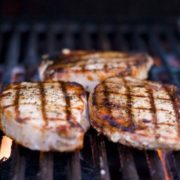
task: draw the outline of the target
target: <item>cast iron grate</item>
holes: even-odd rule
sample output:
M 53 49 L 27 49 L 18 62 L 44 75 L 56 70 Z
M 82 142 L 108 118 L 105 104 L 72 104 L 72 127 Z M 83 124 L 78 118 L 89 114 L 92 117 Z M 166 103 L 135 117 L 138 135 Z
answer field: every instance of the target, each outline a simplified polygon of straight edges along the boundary
M 78 49 L 116 50 L 131 51 L 141 51 L 150 53 L 155 59 L 155 67 L 151 70 L 149 79 L 161 81 L 167 83 L 172 83 L 180 86 L 180 31 L 176 25 L 171 26 L 165 25 L 156 25 L 152 26 L 146 25 L 109 25 L 85 24 L 61 23 L 54 23 L 50 24 L 44 23 L 36 23 L 32 24 L 24 23 L 13 24 L 9 23 L 0 24 L 0 73 L 1 89 L 8 83 L 14 81 L 31 80 L 35 81 L 38 79 L 37 72 L 37 68 L 41 54 L 55 52 L 63 48 Z M 30 180 L 39 179 L 76 179 L 74 180 L 82 179 L 86 180 L 95 179 L 102 179 L 106 180 L 113 179 L 125 179 L 129 180 L 148 179 L 180 179 L 180 152 L 150 151 L 142 151 L 109 142 L 105 137 L 98 135 L 94 130 L 90 129 L 86 136 L 83 150 L 81 152 L 69 153 L 46 153 L 28 150 L 13 142 L 11 156 L 5 161 L 1 161 L 0 166 L 0 178 L 18 180 L 26 179 Z M 4 138 L 1 132 L 1 140 Z

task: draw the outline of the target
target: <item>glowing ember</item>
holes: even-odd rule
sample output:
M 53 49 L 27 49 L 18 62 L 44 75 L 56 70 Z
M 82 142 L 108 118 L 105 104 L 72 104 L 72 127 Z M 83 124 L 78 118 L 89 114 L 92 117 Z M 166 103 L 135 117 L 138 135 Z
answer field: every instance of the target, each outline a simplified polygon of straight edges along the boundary
M 3 136 L 1 143 L 0 150 L 0 161 L 5 161 L 10 157 L 11 153 L 12 140 L 8 137 L 7 136 Z
M 166 152 L 162 150 L 158 149 L 157 152 L 162 165 L 163 171 L 164 176 L 165 180 L 170 180 L 170 178 L 168 174 L 165 160 L 165 156 Z

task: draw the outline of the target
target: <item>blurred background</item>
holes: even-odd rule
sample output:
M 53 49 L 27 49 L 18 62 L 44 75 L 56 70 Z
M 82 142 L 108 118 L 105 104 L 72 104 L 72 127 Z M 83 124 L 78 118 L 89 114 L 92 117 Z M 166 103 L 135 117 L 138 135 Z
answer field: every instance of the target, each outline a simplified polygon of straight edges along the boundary
M 120 0 L 74 0 L 28 0 L 1 0 L 0 5 L 1 10 L 0 17 L 4 19 L 8 19 L 15 20 L 19 19 L 40 20 L 63 20 L 86 21 L 94 21 L 113 22 L 126 20 L 131 21 L 162 21 L 172 21 L 180 16 L 180 0 L 148 0 L 128 0 L 124 1 Z

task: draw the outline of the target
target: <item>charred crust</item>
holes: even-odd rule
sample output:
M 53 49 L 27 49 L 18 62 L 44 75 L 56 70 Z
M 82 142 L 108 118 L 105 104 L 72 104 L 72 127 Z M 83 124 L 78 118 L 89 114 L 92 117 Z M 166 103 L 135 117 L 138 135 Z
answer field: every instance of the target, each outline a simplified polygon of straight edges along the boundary
M 111 126 L 119 129 L 123 131 L 127 131 L 133 133 L 134 131 L 134 126 L 131 125 L 127 127 L 122 125 L 118 124 L 115 120 L 111 115 L 105 115 L 101 117 L 103 118 L 102 119 L 108 122 Z

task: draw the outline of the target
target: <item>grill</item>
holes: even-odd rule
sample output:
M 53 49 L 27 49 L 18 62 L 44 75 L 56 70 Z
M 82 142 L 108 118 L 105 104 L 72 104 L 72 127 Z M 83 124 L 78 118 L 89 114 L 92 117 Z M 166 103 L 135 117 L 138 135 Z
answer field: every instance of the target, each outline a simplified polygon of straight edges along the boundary
M 131 25 L 127 24 L 87 24 L 65 23 L 36 23 L 30 24 L 21 22 L 17 24 L 7 23 L 1 23 L 0 28 L 0 73 L 1 89 L 10 82 L 26 80 L 38 81 L 37 68 L 41 55 L 45 53 L 53 53 L 63 48 L 78 49 L 115 50 L 141 52 L 149 52 L 155 59 L 155 65 L 150 73 L 150 79 L 175 84 L 180 87 L 180 31 L 177 23 L 157 25 L 155 24 L 135 24 Z M 109 142 L 104 136 L 99 135 L 91 128 L 85 136 L 85 142 L 83 150 L 79 152 L 69 153 L 48 152 L 48 153 L 29 150 L 13 142 L 12 149 L 10 157 L 2 158 L 0 164 L 0 175 L 1 179 L 14 179 L 12 180 L 33 179 L 73 179 L 77 180 L 104 179 L 102 180 L 117 179 L 135 180 L 142 179 L 180 179 L 180 152 L 158 151 L 145 151 L 126 147 L 122 145 Z M 1 139 L 0 156 L 9 153 L 11 141 L 0 132 Z

